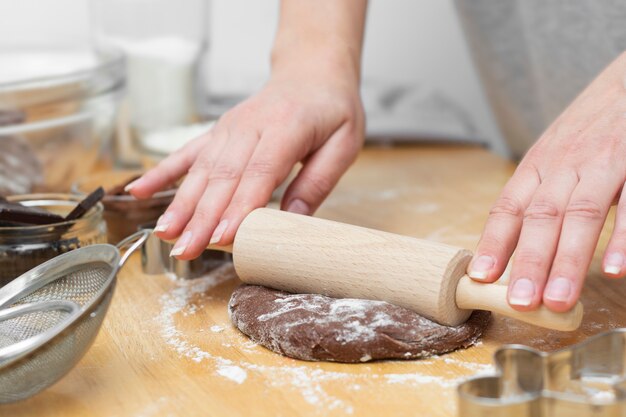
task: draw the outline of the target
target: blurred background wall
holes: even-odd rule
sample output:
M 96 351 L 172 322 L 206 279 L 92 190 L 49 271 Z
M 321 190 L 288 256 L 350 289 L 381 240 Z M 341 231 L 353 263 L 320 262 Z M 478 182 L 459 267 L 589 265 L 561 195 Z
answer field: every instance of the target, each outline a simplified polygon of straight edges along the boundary
M 438 140 L 448 138 L 486 143 L 498 153 L 505 154 L 506 150 L 482 90 L 451 0 L 370 0 L 364 56 L 364 81 L 363 94 L 368 116 L 368 131 L 370 136 Z M 279 0 L 211 0 L 209 36 L 211 42 L 209 76 L 211 92 L 216 95 L 247 95 L 260 87 L 269 73 L 269 55 L 277 20 Z M 45 36 L 45 32 L 64 33 L 71 39 L 88 41 L 90 36 L 89 0 L 56 0 L 52 2 L 0 0 L 0 44 L 18 35 L 25 38 Z M 29 23 L 1 18 L 16 8 L 30 8 Z
M 405 128 L 406 136 L 412 136 L 412 131 L 421 136 L 439 136 L 464 136 L 472 140 L 488 142 L 498 153 L 505 153 L 505 148 L 483 93 L 451 0 L 370 0 L 363 61 L 364 83 L 364 97 L 369 118 L 369 131 L 380 135 L 381 130 Z M 214 90 L 226 93 L 239 90 L 247 92 L 259 87 L 269 73 L 269 54 L 277 20 L 278 0 L 253 1 L 243 0 L 213 0 L 211 22 L 212 45 L 211 82 Z M 387 121 L 382 120 L 374 100 L 387 91 L 403 88 L 417 90 L 403 102 L 407 108 L 387 113 Z

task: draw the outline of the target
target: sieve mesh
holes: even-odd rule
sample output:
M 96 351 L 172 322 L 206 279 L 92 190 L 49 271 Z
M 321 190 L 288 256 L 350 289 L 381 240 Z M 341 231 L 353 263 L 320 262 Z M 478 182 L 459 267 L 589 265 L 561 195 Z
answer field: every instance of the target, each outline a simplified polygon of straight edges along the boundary
M 113 268 L 112 266 L 102 262 L 95 262 L 75 267 L 68 273 L 58 278 L 52 282 L 17 301 L 16 304 L 29 303 L 56 300 L 69 300 L 83 306 L 92 300 L 95 295 L 101 290 L 106 283 Z
M 36 311 L 24 313 L 16 317 L 0 320 L 0 348 L 2 348 L 30 338 L 39 334 L 53 327 L 69 316 L 70 312 L 65 310 L 57 309 L 55 310 Z
M 52 385 L 72 369 L 85 353 L 95 338 L 106 314 L 114 291 L 117 268 L 123 265 L 130 255 L 143 244 L 150 234 L 148 229 L 127 237 L 115 247 L 110 245 L 90 245 L 59 256 L 24 274 L 0 289 L 0 308 L 13 301 L 13 305 L 60 301 L 73 302 L 81 307 L 80 312 L 68 317 L 67 326 L 63 325 L 62 330 L 52 330 L 50 336 L 45 338 L 46 342 L 21 351 L 0 363 L 0 403 L 11 402 L 27 398 Z M 9 342 L 50 327 L 60 320 L 51 309 L 40 314 L 20 318 L 0 328 L 0 337 Z M 119 249 L 126 249 L 125 255 L 120 258 Z
M 73 301 L 83 307 L 87 307 L 107 284 L 111 284 L 103 298 L 72 325 L 36 351 L 0 369 L 0 403 L 12 402 L 32 396 L 55 382 L 71 370 L 82 357 L 93 341 L 104 318 L 113 293 L 114 281 L 110 281 L 110 277 L 114 270 L 113 266 L 103 262 L 93 262 L 73 267 L 67 274 L 58 274 L 58 278 L 39 289 L 17 300 L 13 305 L 46 301 L 59 300 Z M 0 323 L 0 345 L 20 340 L 39 333 L 52 326 L 62 319 L 59 311 L 43 311 L 18 317 Z

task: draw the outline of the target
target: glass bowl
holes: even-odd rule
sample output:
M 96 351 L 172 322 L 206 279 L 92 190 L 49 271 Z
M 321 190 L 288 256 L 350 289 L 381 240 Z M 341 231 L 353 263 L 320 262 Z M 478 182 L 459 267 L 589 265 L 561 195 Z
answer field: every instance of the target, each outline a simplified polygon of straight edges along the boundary
M 74 181 L 92 171 L 104 150 L 108 149 L 115 130 L 119 102 L 123 93 L 125 80 L 124 56 L 119 50 L 111 49 L 97 51 L 41 50 L 24 48 L 19 50 L 0 50 L 0 65 L 6 65 L 38 68 L 37 74 L 52 74 L 48 76 L 39 75 L 25 79 L 4 78 L 5 82 L 0 79 L 0 196 L 36 192 L 67 192 Z M 65 74 L 61 68 L 70 68 Z M 72 58 L 77 62 L 71 66 Z

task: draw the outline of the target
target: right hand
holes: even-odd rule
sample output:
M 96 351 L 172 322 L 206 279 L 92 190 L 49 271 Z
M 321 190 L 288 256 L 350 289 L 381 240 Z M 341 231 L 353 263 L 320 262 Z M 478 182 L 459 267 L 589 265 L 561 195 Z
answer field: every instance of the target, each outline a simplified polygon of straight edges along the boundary
M 304 59 L 300 61 L 290 60 L 289 68 L 274 72 L 271 79 L 261 91 L 223 115 L 213 129 L 168 157 L 129 186 L 129 190 L 136 198 L 146 198 L 186 175 L 172 203 L 158 222 L 157 233 L 160 238 L 168 240 L 179 238 L 171 254 L 181 259 L 192 259 L 200 255 L 209 243 L 224 245 L 232 243 L 238 226 L 251 211 L 267 204 L 273 191 L 283 182 L 296 164 L 302 161 L 302 168 L 287 189 L 282 199 L 281 208 L 288 211 L 310 215 L 316 210 L 354 160 L 363 143 L 364 131 L 364 113 L 360 102 L 358 72 L 337 66 L 338 61 Z

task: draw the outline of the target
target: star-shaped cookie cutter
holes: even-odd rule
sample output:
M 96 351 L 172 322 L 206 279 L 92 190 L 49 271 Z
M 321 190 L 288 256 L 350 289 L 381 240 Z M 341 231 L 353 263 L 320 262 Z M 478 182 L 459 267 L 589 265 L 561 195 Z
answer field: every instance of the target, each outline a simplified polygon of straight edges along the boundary
M 521 345 L 505 345 L 495 353 L 496 375 L 472 378 L 458 385 L 459 416 L 464 417 L 592 417 L 609 417 L 626 416 L 626 328 L 620 328 L 596 335 L 578 344 L 549 353 L 540 351 Z

